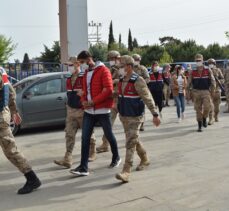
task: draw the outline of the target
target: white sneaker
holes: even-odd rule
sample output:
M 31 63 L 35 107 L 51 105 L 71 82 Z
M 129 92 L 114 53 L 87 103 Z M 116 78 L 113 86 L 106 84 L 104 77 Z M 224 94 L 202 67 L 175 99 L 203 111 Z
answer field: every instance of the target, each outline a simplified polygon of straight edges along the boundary
M 180 123 L 181 122 L 181 118 L 178 118 L 177 123 Z
M 183 112 L 182 115 L 182 120 L 184 120 L 185 116 Z

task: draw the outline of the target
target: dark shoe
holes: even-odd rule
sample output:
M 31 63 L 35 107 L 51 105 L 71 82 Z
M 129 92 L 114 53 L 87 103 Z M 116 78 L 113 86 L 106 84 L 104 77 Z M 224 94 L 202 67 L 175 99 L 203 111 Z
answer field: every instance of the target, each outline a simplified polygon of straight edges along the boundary
M 198 128 L 197 132 L 202 132 L 202 121 L 198 121 Z
M 117 166 L 119 166 L 121 162 L 121 158 L 120 157 L 114 161 L 113 160 L 109 166 L 109 168 L 119 167 Z
M 77 168 L 69 170 L 71 171 L 69 172 L 75 175 L 82 176 L 88 176 L 89 174 L 88 170 L 86 170 L 80 166 L 77 167 Z
M 30 193 L 34 190 L 40 187 L 41 185 L 41 183 L 39 179 L 33 171 L 31 171 L 27 173 L 23 176 L 25 176 L 27 181 L 26 182 L 24 186 L 20 189 L 18 190 L 18 194 L 26 194 Z
M 206 118 L 203 118 L 203 127 L 207 128 L 207 124 L 208 126 Z

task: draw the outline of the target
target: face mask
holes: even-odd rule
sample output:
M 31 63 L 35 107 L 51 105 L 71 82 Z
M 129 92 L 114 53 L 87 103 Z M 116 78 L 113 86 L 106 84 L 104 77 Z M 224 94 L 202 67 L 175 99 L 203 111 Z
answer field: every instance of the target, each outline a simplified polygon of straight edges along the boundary
M 197 67 L 202 67 L 203 65 L 203 63 L 201 62 L 196 62 Z
M 125 68 L 120 68 L 119 71 L 119 75 L 123 77 L 126 75 Z
M 209 64 L 209 68 L 214 68 L 214 64 Z
M 89 69 L 89 65 L 86 63 L 84 63 L 80 65 L 81 71 L 84 72 L 88 69 Z
M 115 65 L 116 64 L 115 61 L 109 61 L 109 63 L 111 67 Z
M 153 72 L 158 72 L 159 68 L 158 66 L 157 66 L 153 68 Z
M 136 66 L 140 64 L 140 62 L 139 61 L 135 61 L 134 64 L 134 66 Z
M 68 70 L 71 74 L 74 74 L 75 73 L 75 69 L 74 66 L 70 66 L 69 65 Z

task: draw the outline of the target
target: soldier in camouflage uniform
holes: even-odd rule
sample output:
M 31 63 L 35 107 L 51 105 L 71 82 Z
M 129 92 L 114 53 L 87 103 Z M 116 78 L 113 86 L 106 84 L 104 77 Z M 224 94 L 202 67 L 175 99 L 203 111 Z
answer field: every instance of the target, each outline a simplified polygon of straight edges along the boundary
M 208 60 L 208 65 L 212 72 L 214 77 L 216 80 L 216 87 L 215 92 L 211 93 L 214 94 L 210 97 L 212 97 L 212 106 L 211 110 L 209 114 L 209 120 L 208 125 L 212 125 L 214 121 L 215 119 L 215 122 L 218 122 L 218 115 L 220 111 L 221 95 L 221 91 L 220 84 L 221 86 L 224 82 L 224 77 L 221 70 L 220 69 L 216 67 L 216 61 L 212 58 Z M 214 120 L 213 119 L 214 116 Z
M 145 66 L 140 64 L 141 60 L 141 56 L 138 54 L 133 54 L 132 57 L 134 60 L 134 72 L 136 73 L 140 76 L 145 80 L 147 84 L 149 83 L 150 79 L 149 73 L 146 67 Z M 144 114 L 144 119 L 142 125 L 141 123 L 140 131 L 144 131 L 144 126 L 145 116 Z
M 13 87 L 9 88 L 10 84 L 4 84 L 4 79 L 2 76 L 2 71 L 0 71 L 0 144 L 5 155 L 10 162 L 19 169 L 20 172 L 23 173 L 26 179 L 26 183 L 22 188 L 18 190 L 18 194 L 26 194 L 31 192 L 41 186 L 41 182 L 40 181 L 26 159 L 19 151 L 17 148 L 14 137 L 10 128 L 11 115 L 16 125 L 21 123 L 21 118 L 17 110 L 15 99 L 16 99 L 16 95 L 12 88 Z
M 79 128 L 82 128 L 83 117 L 84 111 L 82 108 L 82 105 L 80 101 L 80 98 L 82 94 L 82 82 L 84 73 L 80 71 L 80 65 L 77 61 L 77 57 L 70 57 L 68 64 L 67 62 L 69 72 L 71 73 L 71 77 L 68 78 L 66 82 L 67 95 L 67 99 L 68 97 L 66 108 L 67 106 L 67 112 L 65 132 L 66 146 L 66 150 L 64 158 L 60 160 L 54 160 L 55 164 L 69 168 L 72 166 L 73 159 L 72 158 L 72 154 L 75 144 L 75 137 L 77 132 Z M 96 142 L 94 134 L 93 133 L 91 137 L 89 157 L 89 161 L 94 161 L 96 158 L 96 151 L 95 142 Z
M 113 83 L 114 89 L 113 95 L 114 101 L 114 108 L 111 109 L 111 122 L 112 126 L 113 126 L 118 113 L 117 106 L 117 85 L 119 81 L 119 66 L 120 53 L 117 51 L 116 51 L 113 50 L 108 52 L 108 60 L 110 65 L 110 69 L 112 76 Z M 106 135 L 103 135 L 102 140 L 102 144 L 98 147 L 96 148 L 97 152 L 97 153 L 101 153 L 109 151 L 109 143 L 105 136 Z
M 188 87 L 192 89 L 192 93 L 194 102 L 194 107 L 196 111 L 196 116 L 198 124 L 198 132 L 202 132 L 202 126 L 207 127 L 207 118 L 208 118 L 211 107 L 211 93 L 215 92 L 216 83 L 213 75 L 211 70 L 207 67 L 204 66 L 203 57 L 200 53 L 195 56 L 196 66 L 197 64 L 197 70 L 192 70 L 189 77 L 188 82 Z
M 225 113 L 229 113 L 229 64 L 227 64 L 227 67 L 224 72 L 224 76 L 225 80 L 224 85 L 226 98 L 227 104 L 226 102 L 227 108 L 224 112 Z
M 133 163 L 135 149 L 141 160 L 136 170 L 140 171 L 150 164 L 146 151 L 138 138 L 139 136 L 139 131 L 142 121 L 143 123 L 144 106 L 144 102 L 151 112 L 153 116 L 153 123 L 158 127 L 160 123 L 160 120 L 156 111 L 155 104 L 145 81 L 142 77 L 135 73 L 133 69 L 134 64 L 134 60 L 129 56 L 121 56 L 120 72 L 124 73 L 118 84 L 119 93 L 118 104 L 118 110 L 120 115 L 120 119 L 123 125 L 126 136 L 126 152 L 125 163 L 122 172 L 116 175 L 117 179 L 123 182 L 128 182 L 131 170 Z

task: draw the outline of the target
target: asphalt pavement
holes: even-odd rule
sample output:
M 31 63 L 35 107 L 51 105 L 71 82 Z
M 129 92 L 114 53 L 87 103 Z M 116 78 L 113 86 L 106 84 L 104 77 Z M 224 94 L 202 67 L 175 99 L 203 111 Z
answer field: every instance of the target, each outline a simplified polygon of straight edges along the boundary
M 90 170 L 90 175 L 86 177 L 75 177 L 69 173 L 69 169 L 65 169 L 57 166 L 53 163 L 54 159 L 60 158 L 64 155 L 65 143 L 63 127 L 43 129 L 35 129 L 23 131 L 16 137 L 18 146 L 28 159 L 39 176 L 43 184 L 41 188 L 29 195 L 17 195 L 16 191 L 24 184 L 25 178 L 7 160 L 1 152 L 0 157 L 0 210 L 19 210 L 38 211 L 42 210 L 57 211 L 111 210 L 156 211 L 187 211 L 191 210 L 210 211 L 229 211 L 229 114 L 220 114 L 220 121 L 209 127 L 201 133 L 196 133 L 197 127 L 193 106 L 189 104 L 186 108 L 185 120 L 177 124 L 175 106 L 167 107 L 163 110 L 163 119 L 160 128 L 155 128 L 152 124 L 151 114 L 147 111 L 146 116 L 145 131 L 140 133 L 140 137 L 148 153 L 151 164 L 145 171 L 135 172 L 139 159 L 136 153 L 134 164 L 129 183 L 123 184 L 115 178 L 115 174 L 121 171 L 123 163 L 116 169 L 108 169 L 111 159 L 111 152 L 97 154 L 97 160 L 89 164 Z M 125 137 L 119 118 L 115 123 L 114 130 L 118 143 L 122 160 L 124 160 L 125 152 Z M 74 152 L 74 168 L 79 164 L 80 152 L 81 130 L 76 137 L 76 144 Z M 102 132 L 101 128 L 96 128 L 95 132 L 98 146 L 101 142 Z M 222 103 L 222 110 L 226 109 Z

